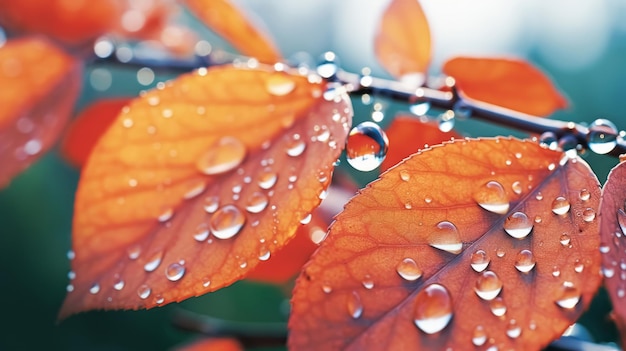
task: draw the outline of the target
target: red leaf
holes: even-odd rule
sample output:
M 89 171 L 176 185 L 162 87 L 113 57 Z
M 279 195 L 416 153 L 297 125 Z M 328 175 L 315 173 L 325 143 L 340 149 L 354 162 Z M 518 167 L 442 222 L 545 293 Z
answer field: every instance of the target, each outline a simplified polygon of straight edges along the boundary
M 340 95 L 330 102 L 321 97 L 325 84 L 309 83 L 311 77 L 290 75 L 263 66 L 257 69 L 238 69 L 231 66 L 223 66 L 184 75 L 134 101 L 99 141 L 83 171 L 76 197 L 73 239 L 75 255 L 72 265 L 75 275 L 60 316 L 90 309 L 127 309 L 148 308 L 196 296 L 222 288 L 245 276 L 268 252 L 273 253 L 293 237 L 300 223 L 319 203 L 330 181 L 332 166 L 345 142 L 352 112 L 346 96 Z
M 176 348 L 177 351 L 244 351 L 243 347 L 236 339 L 226 338 L 205 338 L 186 345 L 181 347 Z
M 510 109 L 538 116 L 545 116 L 555 112 L 555 110 L 567 107 L 567 102 L 547 76 L 529 63 L 521 60 L 511 59 L 457 57 L 446 62 L 443 67 L 444 73 L 455 78 L 457 87 L 469 98 L 501 106 Z
M 250 16 L 246 14 L 234 4 L 227 0 L 184 0 L 184 2 L 199 19 L 203 21 L 205 25 L 227 40 L 239 51 L 245 55 L 257 58 L 260 62 L 273 63 L 281 60 L 281 54 L 269 36 L 259 30 Z
M 599 220 L 600 224 L 602 263 L 605 287 L 608 292 L 613 305 L 616 324 L 621 331 L 622 345 L 626 345 L 626 304 L 624 304 L 626 297 L 626 189 L 626 164 L 622 162 L 613 168 L 602 191 L 602 197 Z
M 0 149 L 0 188 L 8 184 L 11 178 L 26 168 L 42 154 L 49 149 L 56 140 L 69 117 L 80 90 L 81 69 L 75 60 L 50 44 L 39 39 L 25 38 L 27 39 L 10 40 L 0 47 L 0 86 L 6 87 L 0 90 Z
M 581 215 L 586 208 L 597 209 L 600 195 L 597 179 L 582 159 L 566 159 L 562 153 L 545 149 L 532 142 L 499 138 L 495 139 L 459 140 L 419 152 L 384 174 L 350 201 L 331 227 L 329 235 L 316 252 L 297 281 L 292 302 L 289 347 L 300 350 L 342 349 L 363 350 L 436 350 L 472 348 L 476 345 L 487 348 L 531 350 L 540 348 L 559 336 L 587 307 L 600 282 L 597 221 L 587 222 Z M 580 200 L 581 189 L 590 191 L 589 200 Z M 570 203 L 558 202 L 559 196 Z
M 424 120 L 411 116 L 402 115 L 396 116 L 385 132 L 391 142 L 386 157 L 381 166 L 381 172 L 386 170 L 422 148 L 426 145 L 431 146 L 456 138 L 461 138 L 461 136 L 453 130 L 449 132 L 441 132 L 436 121 L 426 119 Z
M 399 77 L 409 74 L 425 74 L 430 63 L 431 51 L 430 32 L 428 23 L 418 0 L 392 0 L 390 4 L 384 13 L 378 28 L 374 44 L 376 56 L 385 69 L 394 76 Z
M 75 166 L 81 168 L 83 167 L 97 142 L 110 126 L 120 113 L 123 107 L 127 105 L 131 99 L 129 98 L 113 98 L 107 99 L 99 100 L 85 108 L 79 115 L 70 125 L 66 132 L 61 144 L 61 151 L 66 160 Z

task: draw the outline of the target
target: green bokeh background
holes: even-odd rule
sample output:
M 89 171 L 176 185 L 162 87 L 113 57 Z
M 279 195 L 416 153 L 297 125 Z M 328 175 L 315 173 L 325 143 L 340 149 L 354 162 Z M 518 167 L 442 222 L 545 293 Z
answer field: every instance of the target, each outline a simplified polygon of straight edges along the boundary
M 78 172 L 63 161 L 55 148 L 13 180 L 9 187 L 0 190 L 0 291 L 1 310 L 0 350 L 164 350 L 196 338 L 196 334 L 185 332 L 172 325 L 173 315 L 181 309 L 230 320 L 262 322 L 286 321 L 288 308 L 287 288 L 247 282 L 241 282 L 220 291 L 180 303 L 146 311 L 89 312 L 74 316 L 57 325 L 56 316 L 64 298 L 69 266 L 66 254 L 71 245 L 71 230 L 74 195 L 79 177 Z M 526 52 L 526 58 L 548 72 L 569 99 L 572 106 L 570 110 L 556 113 L 553 117 L 587 123 L 600 116 L 611 120 L 621 129 L 626 128 L 623 104 L 626 97 L 626 31 L 616 29 L 611 35 L 610 44 L 598 59 L 590 65 L 575 71 L 565 70 L 546 59 L 530 43 Z M 348 51 L 351 43 L 332 40 L 332 5 L 311 13 L 309 20 L 291 36 L 277 31 L 275 23 L 299 10 L 294 5 L 281 7 L 279 1 L 271 1 L 271 6 L 250 0 L 245 3 L 269 23 L 270 30 L 287 56 L 303 50 L 315 57 L 325 50 Z M 80 109 L 94 99 L 107 96 L 131 95 L 146 87 L 137 83 L 134 70 L 110 67 L 113 79 L 111 88 L 104 92 L 93 90 L 88 83 L 92 66 L 85 70 L 85 89 L 76 109 Z M 616 341 L 617 334 L 607 316 L 610 306 L 605 293 L 601 292 L 582 321 L 599 342 Z M 457 129 L 468 136 L 513 135 L 523 137 L 522 133 L 476 121 L 458 121 Z M 584 155 L 602 183 L 617 160 L 606 156 Z M 362 66 L 372 66 L 375 74 L 384 74 L 369 56 L 362 61 L 352 59 L 342 62 L 345 69 L 358 72 Z M 363 185 L 376 177 L 375 172 L 359 173 L 350 169 L 343 160 L 339 167 Z M 372 108 L 355 101 L 356 121 L 368 120 Z M 230 48 L 206 29 L 200 29 L 202 36 L 217 47 Z M 387 117 L 381 125 L 386 125 L 401 105 L 385 103 Z M 191 18 L 183 16 L 183 21 L 187 21 L 200 28 Z M 172 77 L 162 73 L 158 80 Z M 311 11 L 311 1 L 303 11 Z M 360 29 L 354 28 L 355 37 L 359 35 Z

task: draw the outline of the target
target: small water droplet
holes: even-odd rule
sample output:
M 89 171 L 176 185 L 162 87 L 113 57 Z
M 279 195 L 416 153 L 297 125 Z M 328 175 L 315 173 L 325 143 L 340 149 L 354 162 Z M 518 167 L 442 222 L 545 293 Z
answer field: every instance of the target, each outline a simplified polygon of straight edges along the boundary
M 568 247 L 571 241 L 571 240 L 570 236 L 566 233 L 564 233 L 560 236 L 559 240 L 562 246 L 567 247 Z
M 534 222 L 537 223 L 537 224 L 542 222 L 542 217 L 538 215 L 536 215 L 534 219 Z
M 301 224 L 305 225 L 310 223 L 312 219 L 312 215 L 313 214 L 309 213 L 302 219 L 300 221 Z
M 306 148 L 306 144 L 301 138 L 299 134 L 295 134 L 287 143 L 286 154 L 292 157 L 296 157 L 300 156 L 304 152 Z
M 362 282 L 363 287 L 369 290 L 370 288 L 371 290 L 374 286 L 374 282 L 371 277 L 370 275 L 365 275 L 365 276 Z
M 604 254 L 605 254 L 609 252 L 610 252 L 610 248 L 609 246 L 605 244 L 601 244 L 599 247 L 599 251 Z
M 584 265 L 578 258 L 575 262 L 574 269 L 575 272 L 579 273 L 583 272 L 584 268 Z
M 127 251 L 129 259 L 134 260 L 138 258 L 141 252 L 141 250 L 140 246 L 136 245 L 132 245 L 134 246 L 129 247 Z
M 68 274 L 68 279 L 70 280 L 74 280 L 76 277 L 76 273 L 73 271 L 69 271 Z
M 617 220 L 619 225 L 622 232 L 626 234 L 626 212 L 622 209 L 621 208 L 617 210 Z
M 170 219 L 171 219 L 174 213 L 173 209 L 171 208 L 166 208 L 158 215 L 157 220 L 162 223 L 166 222 Z
M 479 272 L 479 273 L 485 270 L 488 266 L 490 262 L 490 260 L 485 251 L 481 249 L 479 249 L 472 254 L 471 258 L 471 262 L 470 264 L 474 271 Z
M 505 315 L 507 310 L 507 307 L 502 297 L 497 297 L 495 298 L 489 302 L 489 306 L 492 313 L 494 315 L 498 317 L 501 317 Z
M 575 287 L 573 283 L 565 281 L 562 285 L 558 296 L 556 300 L 556 304 L 562 308 L 567 309 L 573 309 L 577 305 L 580 300 L 581 294 L 579 289 Z
M 500 292 L 502 290 L 503 284 L 499 277 L 494 272 L 490 271 L 483 271 L 477 279 L 475 285 L 474 290 L 479 297 L 484 300 L 493 300 Z
M 219 197 L 217 196 L 209 196 L 204 199 L 204 210 L 208 213 L 213 213 L 218 209 L 219 205 Z
M 207 224 L 203 222 L 198 225 L 195 230 L 193 234 L 194 239 L 197 241 L 201 242 L 207 239 L 209 235 L 209 228 Z
M 564 197 L 562 196 L 558 196 L 552 203 L 552 212 L 555 214 L 560 215 L 564 215 L 568 212 L 570 208 L 570 204 L 568 200 Z
M 559 277 L 560 275 L 560 269 L 556 266 L 554 266 L 552 272 L 552 276 L 555 277 Z
M 590 191 L 586 189 L 582 189 L 579 194 L 579 196 L 580 200 L 584 201 L 588 201 L 590 199 L 591 195 Z
M 69 250 L 66 255 L 66 256 L 70 261 L 74 259 L 75 259 L 75 252 L 73 250 Z
M 69 293 L 73 291 L 74 291 L 74 286 L 72 284 L 68 284 L 66 287 L 66 291 Z
M 427 334 L 434 334 L 444 329 L 449 323 L 453 315 L 452 302 L 451 297 L 447 289 L 443 286 L 435 283 L 429 285 L 417 294 L 415 301 L 414 324 L 422 331 Z
M 92 285 L 89 290 L 89 293 L 94 294 L 95 294 L 99 293 L 100 289 L 100 285 L 96 283 Z
M 453 223 L 447 221 L 443 221 L 438 223 L 435 229 L 431 233 L 428 239 L 430 246 L 454 254 L 459 254 L 462 250 L 463 246 L 460 235 L 457 228 Z
M 168 280 L 173 281 L 177 281 L 181 279 L 184 276 L 185 272 L 185 267 L 182 265 L 178 263 L 171 263 L 166 269 L 165 273 Z
M 145 284 L 143 284 L 138 288 L 137 293 L 140 298 L 145 300 L 146 299 L 150 296 L 151 292 L 151 288 L 147 285 Z
M 119 291 L 123 289 L 125 285 L 125 282 L 121 279 L 119 279 L 114 283 L 113 288 L 118 291 Z
M 245 258 L 241 257 L 239 258 L 238 259 L 238 264 L 241 269 L 242 269 L 246 268 L 248 264 Z
M 322 291 L 327 294 L 331 293 L 332 291 L 332 287 L 327 284 L 324 284 L 322 287 Z
M 258 259 L 261 261 L 267 261 L 271 257 L 271 253 L 269 249 L 264 245 L 261 245 L 261 246 L 259 250 L 259 254 Z
M 269 170 L 264 170 L 259 176 L 257 180 L 259 187 L 266 190 L 270 189 L 276 184 L 278 177 L 277 173 L 273 172 Z
M 289 94 L 295 90 L 296 84 L 294 80 L 286 74 L 282 73 L 275 73 L 266 79 L 265 85 L 267 90 L 271 95 L 278 96 L 284 96 Z
M 246 210 L 251 213 L 259 213 L 263 211 L 267 206 L 269 202 L 268 197 L 263 193 L 259 192 L 255 192 L 249 196 L 246 205 Z
M 414 281 L 418 279 L 422 276 L 423 272 L 422 271 L 414 260 L 410 258 L 404 258 L 396 267 L 397 273 L 404 279 L 408 281 Z
M 214 236 L 219 239 L 227 239 L 231 238 L 241 231 L 247 217 L 234 205 L 226 205 L 214 213 L 210 221 L 210 229 Z
M 533 228 L 533 224 L 526 214 L 522 212 L 515 212 L 507 218 L 504 224 L 504 230 L 512 237 L 518 239 L 522 239 L 526 237 L 531 232 Z
M 519 195 L 522 193 L 523 189 L 521 183 L 522 182 L 516 181 L 512 184 L 512 189 L 515 194 Z
M 158 304 L 163 304 L 165 300 L 163 296 L 159 294 L 155 296 L 155 303 Z
M 540 201 L 543 200 L 543 196 L 541 192 L 537 192 L 536 197 L 535 196 L 536 200 Z
M 534 256 L 531 251 L 527 249 L 522 249 L 518 254 L 515 262 L 515 266 L 517 270 L 523 273 L 527 273 L 531 271 L 535 267 L 536 263 Z
M 347 308 L 349 313 L 352 317 L 352 318 L 356 319 L 360 318 L 363 312 L 363 307 L 360 296 L 356 291 L 352 291 L 352 293 L 348 295 L 347 304 Z
M 161 262 L 162 257 L 163 253 L 159 251 L 159 252 L 154 253 L 148 261 L 144 266 L 144 270 L 147 272 L 151 272 L 157 269 Z
M 521 327 L 518 325 L 516 321 L 512 319 L 512 320 L 509 321 L 506 332 L 507 336 L 513 339 L 517 338 L 521 335 L 522 331 Z
M 612 151 L 617 146 L 617 137 L 619 133 L 616 126 L 611 121 L 604 119 L 598 119 L 589 124 L 589 131 L 587 138 L 589 149 L 597 154 L 606 154 Z
M 477 346 L 481 346 L 484 345 L 487 340 L 487 334 L 483 326 L 479 325 L 474 330 L 472 336 L 472 341 L 473 345 Z
M 591 208 L 586 208 L 582 213 L 582 217 L 585 222 L 591 222 L 595 219 L 596 215 L 594 210 Z
M 384 131 L 375 123 L 367 121 L 361 123 L 352 129 L 349 134 L 346 146 L 346 155 L 348 163 L 356 170 L 365 172 L 374 170 L 383 162 L 388 150 L 389 141 Z
M 246 156 L 247 150 L 245 145 L 237 138 L 229 136 L 224 136 L 212 145 L 196 162 L 197 169 L 204 174 L 209 175 L 223 174 L 232 170 L 239 166 L 243 161 Z
M 611 278 L 613 277 L 615 272 L 613 268 L 607 267 L 603 267 L 602 270 L 602 275 L 606 278 Z
M 428 196 L 427 196 L 425 197 L 424 198 L 424 202 L 428 204 L 432 203 L 432 198 Z
M 399 171 L 400 177 L 403 181 L 409 181 L 411 177 L 409 171 L 403 169 Z
M 502 185 L 496 181 L 489 181 L 474 194 L 474 200 L 484 209 L 491 212 L 499 214 L 504 214 L 508 212 L 509 208 L 509 200 Z
M 504 249 L 500 248 L 499 247 L 496 251 L 496 256 L 500 258 L 504 257 L 506 253 L 506 251 Z

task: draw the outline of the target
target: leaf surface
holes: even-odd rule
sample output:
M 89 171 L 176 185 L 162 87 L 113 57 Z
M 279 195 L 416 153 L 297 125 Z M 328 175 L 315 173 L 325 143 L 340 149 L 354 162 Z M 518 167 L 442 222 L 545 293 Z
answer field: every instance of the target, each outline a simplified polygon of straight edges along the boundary
M 49 43 L 40 39 L 27 38 L 23 39 L 10 40 L 0 47 L 0 86 L 6 87 L 0 90 L 0 149 L 0 188 L 8 184 L 11 178 L 26 168 L 42 154 L 49 149 L 56 140 L 68 120 L 80 90 L 81 70 L 78 62 Z
M 333 163 L 341 152 L 351 120 L 352 111 L 346 96 L 340 95 L 329 101 L 322 98 L 325 83 L 309 83 L 308 77 L 279 72 L 264 66 L 254 69 L 241 69 L 230 66 L 222 66 L 181 76 L 163 87 L 149 92 L 129 105 L 99 141 L 83 171 L 76 196 L 73 237 L 74 258 L 72 268 L 76 275 L 72 282 L 60 316 L 91 309 L 127 309 L 148 308 L 200 295 L 226 286 L 243 277 L 265 256 L 274 252 L 292 238 L 301 222 L 320 202 L 330 181 Z
M 560 335 L 587 307 L 600 282 L 597 220 L 585 221 L 582 215 L 586 208 L 597 210 L 600 193 L 597 179 L 582 159 L 563 159 L 564 153 L 544 149 L 533 142 L 499 138 L 459 140 L 419 152 L 384 174 L 350 201 L 331 227 L 329 236 L 315 253 L 297 281 L 292 302 L 289 347 L 299 350 L 338 349 L 347 350 L 431 350 L 487 348 L 534 350 L 541 348 Z M 570 207 L 554 205 L 557 197 L 564 197 Z M 591 194 L 585 201 L 579 197 L 583 188 Z
M 431 56 L 431 43 L 429 26 L 422 8 L 417 0 L 392 0 L 390 4 L 385 11 L 378 27 L 374 43 L 375 53 L 379 61 L 385 69 L 395 77 L 399 77 L 409 74 L 426 74 Z
M 545 116 L 567 106 L 566 100 L 547 76 L 538 69 L 527 62 L 515 59 L 457 57 L 447 61 L 442 68 L 444 73 L 455 78 L 457 86 L 461 92 L 470 98 L 537 116 Z
M 429 119 L 421 119 L 415 116 L 403 115 L 395 117 L 386 130 L 386 133 L 390 142 L 387 154 L 381 166 L 381 171 L 384 171 L 393 166 L 420 149 L 424 148 L 424 145 L 432 146 L 455 138 L 461 138 L 461 136 L 453 130 L 449 132 L 442 132 L 439 128 L 437 122 Z
M 616 320 L 616 324 L 621 331 L 622 345 L 626 345 L 626 306 L 624 302 L 626 298 L 626 184 L 626 164 L 622 161 L 611 171 L 602 192 L 602 198 L 599 217 L 601 240 L 600 252 L 602 253 L 602 270 L 604 277 L 604 284 L 612 302 L 613 308 L 613 315 Z
M 61 151 L 66 160 L 75 166 L 81 168 L 83 167 L 97 142 L 116 119 L 123 107 L 127 105 L 132 99 L 130 98 L 113 98 L 107 99 L 97 100 L 82 111 L 70 125 L 66 131 L 61 144 Z
M 281 60 L 281 54 L 269 36 L 260 31 L 249 14 L 246 14 L 234 4 L 227 0 L 184 0 L 184 2 L 191 10 L 204 24 L 227 40 L 239 51 L 243 54 L 248 56 L 257 58 L 259 61 L 267 63 L 274 63 Z

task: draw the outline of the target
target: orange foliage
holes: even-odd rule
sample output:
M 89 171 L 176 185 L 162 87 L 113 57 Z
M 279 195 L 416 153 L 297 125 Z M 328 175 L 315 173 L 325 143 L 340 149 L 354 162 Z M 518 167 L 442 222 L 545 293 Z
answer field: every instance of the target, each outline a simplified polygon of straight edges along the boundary
M 444 132 L 440 130 L 436 121 L 428 120 L 422 120 L 413 116 L 399 115 L 401 116 L 395 116 L 392 122 L 388 127 L 386 131 L 387 137 L 391 140 L 387 155 L 381 166 L 381 172 L 386 170 L 422 148 L 426 145 L 431 146 L 447 141 L 451 140 L 451 138 L 462 138 L 456 131 Z
M 243 277 L 270 253 L 274 252 L 292 238 L 300 223 L 320 202 L 331 179 L 332 165 L 339 155 L 350 125 L 352 112 L 346 96 L 339 95 L 332 102 L 321 98 L 325 84 L 309 83 L 306 76 L 296 76 L 263 67 L 250 70 L 221 66 L 184 75 L 134 101 L 117 119 L 97 144 L 82 174 L 75 203 L 72 268 L 76 275 L 61 312 L 61 317 L 80 311 L 99 308 L 112 309 L 147 308 L 184 299 L 222 288 Z
M 205 338 L 181 347 L 176 348 L 177 351 L 243 351 L 244 349 L 242 345 L 235 339 L 227 338 Z
M 554 86 L 550 79 L 539 70 L 528 63 L 521 60 L 494 58 L 480 58 L 458 57 L 446 62 L 443 67 L 443 72 L 455 78 L 457 85 L 463 94 L 472 99 L 489 103 L 537 116 L 545 116 L 567 106 L 566 100 Z
M 296 283 L 290 320 L 289 347 L 300 350 L 341 349 L 376 350 L 428 350 L 467 349 L 476 346 L 526 350 L 539 349 L 558 336 L 583 313 L 600 283 L 598 222 L 583 215 L 587 208 L 597 211 L 600 197 L 599 182 L 582 159 L 564 159 L 563 153 L 543 148 L 533 142 L 498 138 L 459 140 L 419 152 L 384 174 L 350 201 L 331 227 L 329 235 L 307 265 Z
M 378 28 L 374 45 L 377 58 L 389 73 L 397 77 L 413 73 L 425 74 L 430 63 L 431 49 L 430 29 L 427 20 L 419 3 L 415 0 L 393 0 L 385 11 Z
M 276 46 L 268 36 L 263 33 L 255 26 L 251 20 L 250 16 L 246 16 L 243 12 L 228 0 L 184 0 L 184 2 L 198 18 L 204 22 L 207 26 L 230 42 L 235 48 L 245 55 L 257 58 L 260 62 L 273 63 L 281 60 L 281 55 Z
M 43 40 L 30 38 L 10 40 L 0 47 L 0 86 L 9 88 L 0 89 L 0 152 L 0 187 L 6 185 L 10 179 L 29 165 L 53 144 L 69 117 L 80 90 L 81 70 L 77 61 Z
M 112 99 L 105 99 L 99 100 L 85 108 L 75 120 L 71 124 L 67 130 L 61 144 L 61 151 L 64 157 L 73 165 L 80 168 L 84 166 L 92 150 L 101 136 L 103 135 L 120 113 L 123 107 L 129 103 L 130 98 L 116 98 Z

